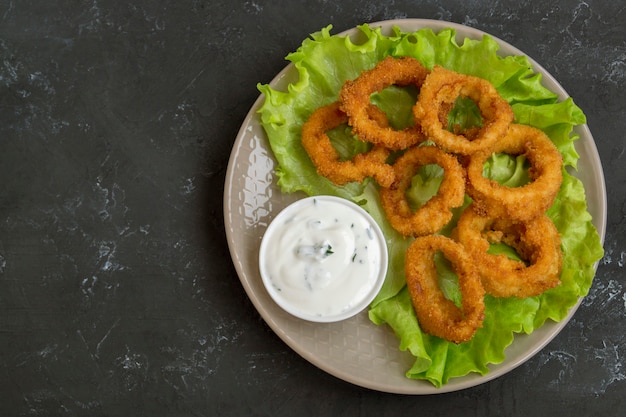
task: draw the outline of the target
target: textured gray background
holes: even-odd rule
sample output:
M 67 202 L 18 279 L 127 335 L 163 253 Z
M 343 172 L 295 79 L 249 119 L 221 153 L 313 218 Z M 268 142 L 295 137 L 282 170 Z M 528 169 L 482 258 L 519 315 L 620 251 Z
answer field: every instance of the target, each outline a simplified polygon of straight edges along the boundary
M 626 406 L 626 297 L 624 278 L 626 95 L 626 7 L 624 1 L 362 1 L 224 1 L 0 0 L 0 416 L 118 416 L 309 415 L 538 416 L 542 415 L 621 416 Z M 512 372 L 489 383 L 457 393 L 423 397 L 389 395 L 356 387 L 323 373 L 293 352 L 269 330 L 248 300 L 231 263 L 224 232 L 222 202 L 224 180 L 229 154 L 239 127 L 258 94 L 256 82 L 268 82 L 286 64 L 283 57 L 311 33 L 333 23 L 336 33 L 362 23 L 397 18 L 432 18 L 466 24 L 508 41 L 541 63 L 561 83 L 587 115 L 606 173 L 609 212 L 605 254 L 588 297 L 563 332 L 534 358 Z

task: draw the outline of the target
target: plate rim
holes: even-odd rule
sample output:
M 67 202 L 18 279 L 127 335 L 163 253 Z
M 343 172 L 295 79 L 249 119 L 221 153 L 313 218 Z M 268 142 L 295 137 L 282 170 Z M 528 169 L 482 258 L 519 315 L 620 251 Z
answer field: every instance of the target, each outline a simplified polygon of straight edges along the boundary
M 512 361 L 504 360 L 501 364 L 489 365 L 490 371 L 485 375 L 457 377 L 438 389 L 428 382 L 407 379 L 413 386 L 391 388 L 387 385 L 378 383 L 373 380 L 365 381 L 345 372 L 335 369 L 303 351 L 299 347 L 279 326 L 263 306 L 258 296 L 246 286 L 242 277 L 243 272 L 235 260 L 238 256 L 228 218 L 230 212 L 231 194 L 228 186 L 232 181 L 240 143 L 246 132 L 252 119 L 259 118 L 258 111 L 264 101 L 264 95 L 260 94 L 255 101 L 246 115 L 236 136 L 229 158 L 225 178 L 223 204 L 225 226 L 230 255 L 241 283 L 247 295 L 265 322 L 280 339 L 305 360 L 327 373 L 352 384 L 365 388 L 388 393 L 415 395 L 425 395 L 440 394 L 463 390 L 486 383 L 514 370 L 534 356 L 555 338 L 569 322 L 582 302 L 583 297 L 579 297 L 578 302 L 570 308 L 567 316 L 559 322 L 548 322 L 543 326 L 550 326 L 550 332 L 522 356 Z M 500 50 L 507 49 L 507 55 L 517 54 L 526 56 L 536 72 L 541 72 L 543 84 L 558 95 L 560 101 L 571 97 L 554 77 L 534 59 L 511 44 L 482 30 L 457 23 L 442 20 L 411 18 L 378 21 L 366 24 L 372 29 L 381 27 L 384 32 L 396 26 L 403 31 L 416 31 L 423 28 L 430 28 L 436 31 L 449 28 L 455 30 L 457 39 L 471 38 L 476 39 L 487 35 L 500 45 Z M 601 162 L 595 141 L 586 123 L 574 127 L 579 131 L 580 137 L 585 140 L 586 155 L 598 170 L 598 175 L 593 177 L 596 188 L 599 192 L 599 209 L 592 221 L 598 232 L 601 244 L 604 244 L 607 218 L 607 201 L 605 179 Z M 294 69 L 294 64 L 290 62 L 268 83 L 272 86 L 277 83 Z M 358 25 L 334 35 L 345 36 L 358 33 Z M 527 337 L 531 335 L 515 334 L 514 341 L 521 337 Z M 593 267 L 596 271 L 599 260 Z

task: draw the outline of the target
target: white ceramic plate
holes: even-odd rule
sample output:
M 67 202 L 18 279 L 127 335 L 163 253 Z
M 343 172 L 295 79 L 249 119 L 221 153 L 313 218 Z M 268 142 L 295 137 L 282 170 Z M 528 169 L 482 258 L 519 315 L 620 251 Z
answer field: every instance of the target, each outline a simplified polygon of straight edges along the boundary
M 227 238 L 233 262 L 245 291 L 264 320 L 285 343 L 311 363 L 332 375 L 354 384 L 378 391 L 403 394 L 434 394 L 460 390 L 484 383 L 510 371 L 529 359 L 553 339 L 572 317 L 580 302 L 570 312 L 566 319 L 558 323 L 548 322 L 530 335 L 517 335 L 513 343 L 507 350 L 505 362 L 490 367 L 490 372 L 484 376 L 475 374 L 453 379 L 441 388 L 436 388 L 427 382 L 407 379 L 405 374 L 415 360 L 410 354 L 399 350 L 399 341 L 389 327 L 372 325 L 365 312 L 350 319 L 334 323 L 314 323 L 295 318 L 276 305 L 265 290 L 260 276 L 258 254 L 262 235 L 273 217 L 284 207 L 304 195 L 283 195 L 276 185 L 274 170 L 276 163 L 273 157 L 257 112 L 265 99 L 261 95 L 252 107 L 240 129 L 232 150 L 226 175 L 224 197 L 224 213 Z M 606 195 L 604 177 L 597 149 L 587 125 L 574 128 L 580 137 L 576 144 L 580 157 L 577 175 L 585 185 L 589 210 L 603 242 L 606 224 Z M 485 32 L 454 23 L 419 19 L 406 19 L 371 23 L 372 28 L 380 26 L 387 35 L 394 25 L 407 32 L 429 27 L 436 31 L 446 28 L 455 28 L 460 43 L 464 38 L 481 39 Z M 288 83 L 296 81 L 298 75 L 291 63 L 270 82 L 273 88 L 285 90 Z M 569 96 L 547 71 L 531 59 L 535 71 L 543 74 L 544 85 L 564 99 Z M 492 36 L 499 43 L 501 55 L 525 55 L 521 51 L 503 41 Z M 342 34 L 356 34 L 359 30 L 353 29 Z

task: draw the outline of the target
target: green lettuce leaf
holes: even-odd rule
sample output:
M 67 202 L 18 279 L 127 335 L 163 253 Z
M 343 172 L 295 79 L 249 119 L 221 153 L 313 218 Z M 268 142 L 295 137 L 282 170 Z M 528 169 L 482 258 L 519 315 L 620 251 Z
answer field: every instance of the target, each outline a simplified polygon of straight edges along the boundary
M 570 98 L 558 103 L 557 95 L 542 85 L 540 74 L 534 73 L 528 59 L 523 56 L 498 56 L 498 43 L 489 36 L 457 44 L 455 31 L 447 28 L 436 33 L 428 28 L 405 34 L 396 27 L 390 35 L 384 35 L 380 30 L 361 25 L 358 36 L 346 37 L 331 34 L 331 25 L 312 35 L 297 50 L 286 57 L 297 69 L 298 79 L 287 86 L 287 91 L 280 91 L 266 84 L 257 85 L 266 98 L 259 113 L 277 163 L 278 184 L 284 193 L 303 192 L 309 195 L 329 194 L 343 197 L 361 204 L 378 222 L 386 236 L 389 253 L 389 267 L 385 283 L 369 309 L 369 318 L 377 325 L 387 324 L 398 337 L 400 350 L 409 350 L 416 360 L 406 374 L 409 378 L 426 380 L 438 387 L 457 377 L 473 372 L 486 374 L 490 365 L 504 361 L 506 348 L 513 342 L 515 333 L 530 333 L 548 320 L 561 321 L 579 298 L 588 292 L 595 272 L 594 265 L 603 255 L 602 245 L 587 210 L 585 192 L 581 182 L 567 172 L 566 166 L 574 168 L 579 157 L 574 147 L 577 137 L 573 132 L 573 126 L 585 123 L 585 116 Z M 412 307 L 404 276 L 404 255 L 411 240 L 402 238 L 388 223 L 379 200 L 377 185 L 370 182 L 339 187 L 319 176 L 300 143 L 300 127 L 315 109 L 337 100 L 339 91 L 345 81 L 353 79 L 388 55 L 395 56 L 413 56 L 429 68 L 440 65 L 458 72 L 478 76 L 489 80 L 512 106 L 517 123 L 529 124 L 543 130 L 557 146 L 564 159 L 564 180 L 559 193 L 548 213 L 562 235 L 564 255 L 561 285 L 539 296 L 522 299 L 500 299 L 487 296 L 484 325 L 469 342 L 457 345 L 422 332 Z M 372 102 L 386 112 L 393 127 L 400 128 L 412 123 L 411 108 L 418 94 L 410 89 L 391 87 L 372 96 Z M 494 154 L 485 167 L 485 175 L 508 186 L 519 186 L 529 181 L 525 158 Z M 426 166 L 414 177 L 407 196 L 413 207 L 418 207 L 437 192 L 443 171 L 437 166 Z M 437 259 L 441 287 L 448 298 L 457 302 L 461 299 L 454 273 L 444 258 Z M 346 128 L 331 132 L 340 152 L 347 157 L 361 151 L 363 144 Z M 461 102 L 450 117 L 459 125 L 471 126 L 477 123 L 475 109 Z M 454 219 L 440 233 L 449 235 L 463 209 L 471 200 L 467 197 L 465 206 L 455 211 Z M 492 251 L 516 256 L 514 251 L 504 245 L 492 247 Z

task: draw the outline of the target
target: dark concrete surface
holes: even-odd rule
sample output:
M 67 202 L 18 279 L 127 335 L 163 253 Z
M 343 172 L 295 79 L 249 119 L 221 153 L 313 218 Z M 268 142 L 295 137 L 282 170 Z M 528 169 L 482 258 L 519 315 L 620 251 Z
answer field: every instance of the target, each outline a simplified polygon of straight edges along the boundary
M 618 416 L 626 409 L 626 296 L 624 276 L 625 245 L 626 137 L 626 6 L 624 1 L 326 1 L 224 1 L 0 0 L 0 416 L 320 416 L 324 415 L 443 416 Z M 338 32 L 362 23 L 398 18 L 430 18 L 460 23 L 486 31 L 520 48 L 550 71 L 585 112 L 602 160 L 608 190 L 608 222 L 605 250 L 593 287 L 570 323 L 546 348 L 514 371 L 491 382 L 459 392 L 432 396 L 403 396 L 380 393 L 354 386 L 320 371 L 287 347 L 264 323 L 244 293 L 230 258 L 224 229 L 222 203 L 224 179 L 230 151 L 240 125 L 257 96 L 256 82 L 268 82 L 286 63 L 283 58 L 311 33 L 331 23 Z

